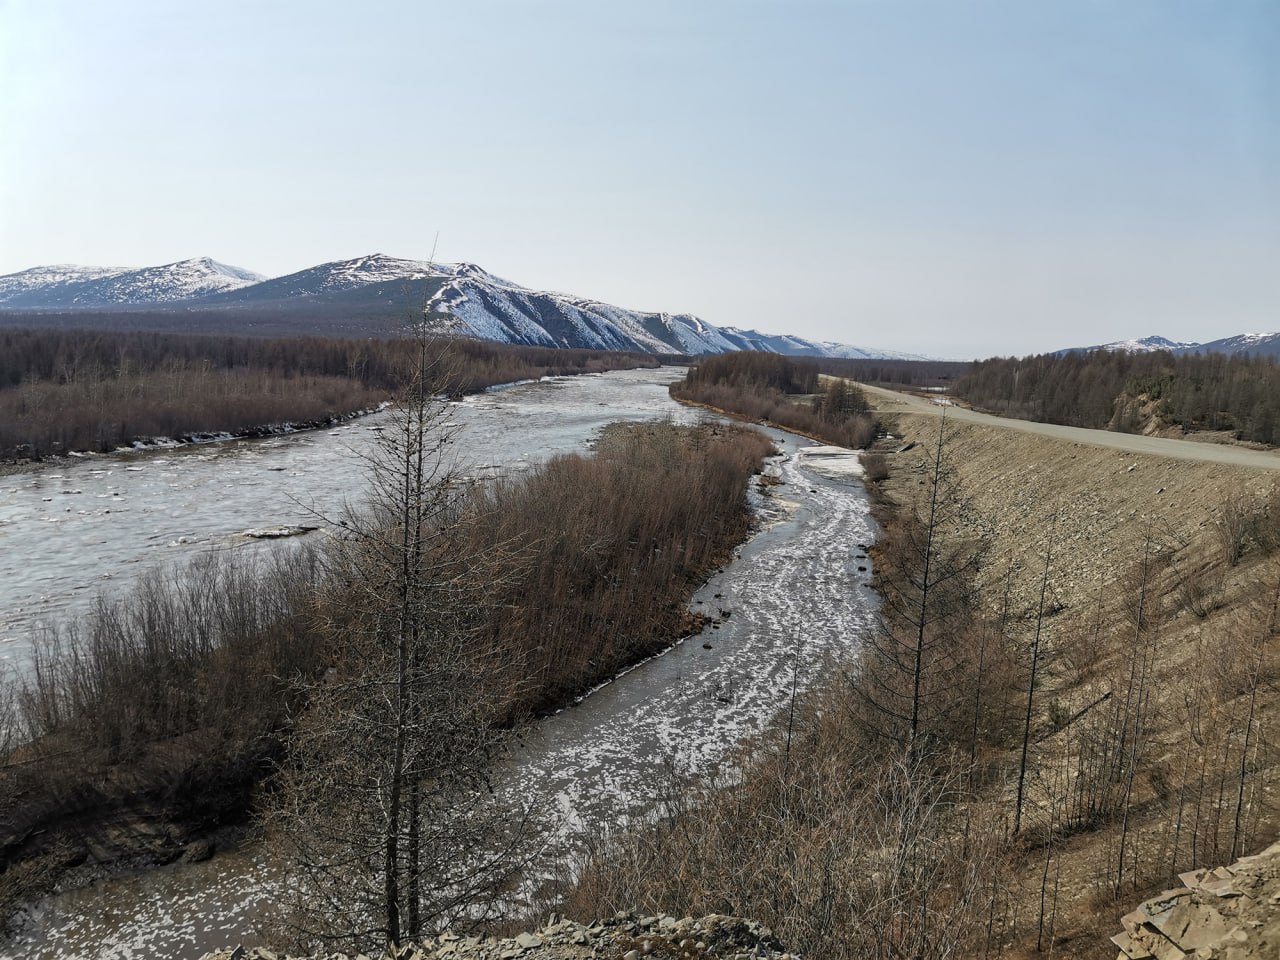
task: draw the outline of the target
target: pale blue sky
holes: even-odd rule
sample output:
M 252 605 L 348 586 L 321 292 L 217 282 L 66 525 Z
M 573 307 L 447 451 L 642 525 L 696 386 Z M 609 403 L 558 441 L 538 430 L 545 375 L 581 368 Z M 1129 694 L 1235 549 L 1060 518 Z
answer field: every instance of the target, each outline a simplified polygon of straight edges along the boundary
M 439 230 L 438 260 L 468 260 L 515 281 L 638 308 L 693 312 L 714 323 L 949 356 L 1021 353 L 1153 333 L 1194 340 L 1280 328 L 1280 0 L 1076 0 L 817 2 L 606 0 L 323 3 L 0 0 L 0 274 L 52 262 L 140 266 L 205 255 L 273 275 L 372 251 L 425 260 Z

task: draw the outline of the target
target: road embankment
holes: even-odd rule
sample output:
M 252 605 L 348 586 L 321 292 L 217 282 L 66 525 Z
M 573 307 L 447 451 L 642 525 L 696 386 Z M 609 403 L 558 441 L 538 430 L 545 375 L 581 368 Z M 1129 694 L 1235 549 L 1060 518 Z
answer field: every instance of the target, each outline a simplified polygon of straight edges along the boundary
M 1267 734 L 1280 720 L 1280 453 L 1008 420 L 867 387 L 874 411 L 890 435 L 876 444 L 889 470 L 879 489 L 886 511 L 927 510 L 938 443 L 953 502 L 947 505 L 972 543 L 986 545 L 975 581 L 981 605 L 1013 641 L 1025 702 L 1033 638 L 1041 644 L 1029 720 L 1026 819 L 1036 824 L 1012 848 L 1019 856 L 1010 912 L 1040 922 L 1011 930 L 1002 955 L 1015 956 L 1047 941 L 1068 956 L 1112 958 L 1116 919 L 1190 870 L 1227 862 L 1273 843 L 1280 832 L 1280 811 L 1272 798 L 1280 782 L 1280 756 Z M 1009 781 L 993 785 L 992 801 L 1012 812 L 1019 764 L 1015 748 L 1005 763 Z
M 1225 504 L 1240 501 L 1262 504 L 1280 487 L 1280 453 L 1010 420 L 866 386 L 873 409 L 893 438 L 876 448 L 890 459 L 891 478 L 884 488 L 897 502 L 908 503 L 923 490 L 932 452 L 942 430 L 944 463 L 952 470 L 967 501 L 968 524 L 991 542 L 983 579 L 991 589 L 1006 576 L 1010 561 L 1016 571 L 1036 568 L 1052 535 L 1061 561 L 1053 586 L 1065 605 L 1091 604 L 1135 544 L 1151 532 L 1182 542 L 1212 538 Z

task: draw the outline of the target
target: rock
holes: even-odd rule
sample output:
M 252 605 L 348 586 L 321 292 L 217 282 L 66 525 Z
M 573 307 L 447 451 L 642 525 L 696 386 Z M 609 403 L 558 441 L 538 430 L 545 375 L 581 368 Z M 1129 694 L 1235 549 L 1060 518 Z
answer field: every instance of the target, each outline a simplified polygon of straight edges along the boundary
M 381 955 L 382 960 L 590 960 L 597 957 L 618 960 L 697 957 L 701 960 L 800 960 L 784 953 L 766 927 L 738 918 L 713 915 L 700 919 L 618 913 L 613 918 L 585 925 L 553 916 L 540 932 L 528 932 L 503 940 L 460 936 L 447 931 L 435 939 L 404 945 L 397 951 Z M 226 951 L 206 955 L 205 960 L 275 960 L 275 955 L 261 948 L 246 952 L 240 946 L 233 954 Z M 371 960 L 366 955 L 329 954 L 309 960 Z
M 216 848 L 212 841 L 206 838 L 202 838 L 187 844 L 180 857 L 180 862 L 187 863 L 196 863 L 203 862 L 211 858 Z
M 1120 919 L 1124 930 L 1111 940 L 1120 949 L 1119 960 L 1194 956 L 1203 960 L 1260 960 L 1274 956 L 1274 946 L 1280 936 L 1280 912 L 1275 909 L 1280 893 L 1280 842 L 1256 856 L 1243 858 L 1231 867 L 1189 871 L 1178 876 L 1184 885 L 1151 898 Z

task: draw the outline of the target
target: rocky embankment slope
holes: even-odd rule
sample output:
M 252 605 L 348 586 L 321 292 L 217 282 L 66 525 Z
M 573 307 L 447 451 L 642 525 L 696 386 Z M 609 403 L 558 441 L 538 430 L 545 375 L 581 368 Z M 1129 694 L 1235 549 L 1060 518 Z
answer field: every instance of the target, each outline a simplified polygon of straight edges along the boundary
M 1195 957 L 1199 960 L 1264 960 L 1280 956 L 1280 842 L 1254 856 L 1246 857 L 1224 868 L 1194 870 L 1180 875 L 1182 886 L 1164 891 L 1122 918 L 1124 931 L 1111 939 L 1121 949 L 1117 960 L 1169 960 Z
M 699 919 L 664 916 L 643 916 L 621 913 L 607 921 L 582 924 L 567 919 L 555 919 L 541 930 L 503 939 L 472 937 L 448 933 L 383 954 L 387 960 L 620 960 L 641 960 L 648 957 L 672 960 L 800 960 L 785 950 L 767 928 L 743 919 L 713 914 Z M 302 960 L 260 948 L 248 950 L 239 947 L 206 955 L 202 960 Z M 371 960 L 365 955 L 327 954 L 323 960 Z

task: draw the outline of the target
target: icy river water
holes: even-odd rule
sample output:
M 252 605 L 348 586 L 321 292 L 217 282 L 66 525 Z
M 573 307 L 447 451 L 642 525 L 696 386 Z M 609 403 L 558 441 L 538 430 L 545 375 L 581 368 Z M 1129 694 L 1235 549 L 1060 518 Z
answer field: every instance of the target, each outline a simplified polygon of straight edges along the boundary
M 794 681 L 801 690 L 815 682 L 829 657 L 853 654 L 876 609 L 863 550 L 875 534 L 862 484 L 807 440 L 770 430 L 781 453 L 768 468 L 782 484 L 751 493 L 762 528 L 697 594 L 694 608 L 729 617 L 597 690 L 582 702 L 535 725 L 502 773 L 503 788 L 552 808 L 564 840 L 645 811 L 666 771 L 708 772 L 785 707 Z M 144 569 L 211 549 L 271 549 L 243 532 L 268 526 L 315 523 L 314 514 L 337 515 L 346 502 L 358 502 L 364 477 L 359 456 L 377 425 L 377 414 L 330 431 L 91 459 L 46 471 L 0 478 L 0 655 L 22 670 L 42 624 L 85 612 L 96 594 L 121 590 Z M 16 939 L 0 945 L 0 958 L 193 958 L 223 946 L 263 943 L 258 926 L 283 877 L 280 868 L 249 845 L 200 864 L 178 865 L 107 879 L 37 904 Z M 518 469 L 555 454 L 583 450 L 606 423 L 661 418 L 690 421 L 705 415 L 671 402 L 665 386 L 683 371 L 666 368 L 527 383 L 465 400 L 454 408 L 466 462 L 477 477 Z

